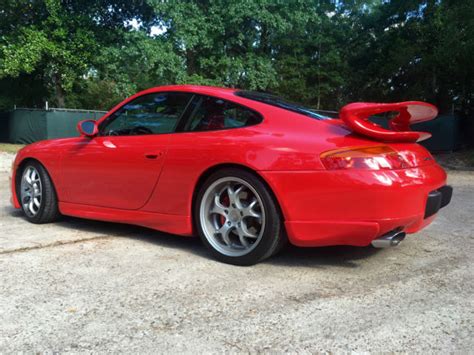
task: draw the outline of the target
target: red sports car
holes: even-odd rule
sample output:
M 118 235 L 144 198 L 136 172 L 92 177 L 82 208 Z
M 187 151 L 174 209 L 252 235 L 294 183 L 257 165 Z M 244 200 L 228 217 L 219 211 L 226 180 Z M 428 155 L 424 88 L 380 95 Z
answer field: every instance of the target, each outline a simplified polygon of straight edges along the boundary
M 331 119 L 320 115 L 308 108 L 265 93 L 210 87 L 182 85 L 157 87 L 138 93 L 122 102 L 97 121 L 88 120 L 78 123 L 80 137 L 37 142 L 20 150 L 14 162 L 12 176 L 12 203 L 17 208 L 22 208 L 27 219 L 35 224 L 54 221 L 60 214 L 101 220 L 135 224 L 185 236 L 199 235 L 214 257 L 224 262 L 241 265 L 254 264 L 276 253 L 286 242 L 305 247 L 343 245 L 384 247 L 398 244 L 406 234 L 416 232 L 430 223 L 439 209 L 450 202 L 452 190 L 446 183 L 446 174 L 425 148 L 415 143 L 430 135 L 409 130 L 409 124 L 434 118 L 437 114 L 436 107 L 420 102 L 385 104 L 356 103 L 344 106 L 338 119 Z M 385 112 L 397 112 L 387 130 L 370 122 L 369 116 Z

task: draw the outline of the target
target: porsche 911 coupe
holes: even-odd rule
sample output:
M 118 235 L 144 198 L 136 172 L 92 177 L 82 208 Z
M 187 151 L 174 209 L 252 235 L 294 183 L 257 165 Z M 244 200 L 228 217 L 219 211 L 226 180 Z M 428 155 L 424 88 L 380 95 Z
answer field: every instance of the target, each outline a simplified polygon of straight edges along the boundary
M 304 247 L 343 245 L 384 247 L 397 245 L 409 233 L 413 233 L 428 225 L 439 210 L 450 202 L 452 190 L 446 183 L 446 175 L 427 150 L 415 142 L 430 137 L 427 133 L 411 131 L 410 124 L 432 119 L 437 115 L 437 109 L 430 104 L 414 101 L 390 104 L 354 103 L 342 107 L 339 118 L 329 119 L 308 108 L 266 93 L 211 87 L 183 85 L 157 87 L 140 92 L 122 102 L 98 120 L 85 120 L 78 123 L 79 137 L 41 141 L 27 146 L 18 152 L 13 164 L 11 193 L 14 207 L 22 209 L 27 219 L 34 223 L 52 222 L 62 215 L 139 225 L 183 236 L 198 235 L 214 257 L 223 262 L 239 265 L 253 265 L 277 253 L 287 242 Z M 386 112 L 392 113 L 388 130 L 372 123 L 369 117 Z

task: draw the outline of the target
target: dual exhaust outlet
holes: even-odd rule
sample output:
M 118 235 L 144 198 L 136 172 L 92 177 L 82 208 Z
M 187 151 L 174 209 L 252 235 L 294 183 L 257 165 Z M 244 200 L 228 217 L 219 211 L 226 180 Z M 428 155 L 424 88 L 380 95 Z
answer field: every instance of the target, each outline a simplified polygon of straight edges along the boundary
M 384 248 L 397 246 L 404 239 L 406 235 L 406 233 L 397 229 L 390 232 L 376 239 L 371 242 L 371 245 L 376 248 Z

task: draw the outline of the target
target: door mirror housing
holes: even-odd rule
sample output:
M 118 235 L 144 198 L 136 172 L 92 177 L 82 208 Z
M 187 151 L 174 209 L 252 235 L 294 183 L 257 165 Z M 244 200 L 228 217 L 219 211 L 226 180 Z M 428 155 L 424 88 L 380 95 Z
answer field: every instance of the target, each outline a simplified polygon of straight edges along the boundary
M 96 121 L 94 120 L 83 120 L 78 123 L 77 128 L 78 132 L 83 136 L 89 137 L 93 137 L 97 135 L 98 133 L 98 125 Z

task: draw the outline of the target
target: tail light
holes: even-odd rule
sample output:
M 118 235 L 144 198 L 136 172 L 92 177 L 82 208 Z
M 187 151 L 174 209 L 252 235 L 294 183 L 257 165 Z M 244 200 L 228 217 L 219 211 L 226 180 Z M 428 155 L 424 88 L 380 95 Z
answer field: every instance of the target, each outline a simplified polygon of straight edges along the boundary
M 380 170 L 402 169 L 416 166 L 415 160 L 411 158 L 409 152 L 398 152 L 386 145 L 378 145 L 380 146 L 357 147 L 350 147 L 342 149 L 333 150 L 322 153 L 320 157 L 323 164 L 328 170 L 353 169 Z

